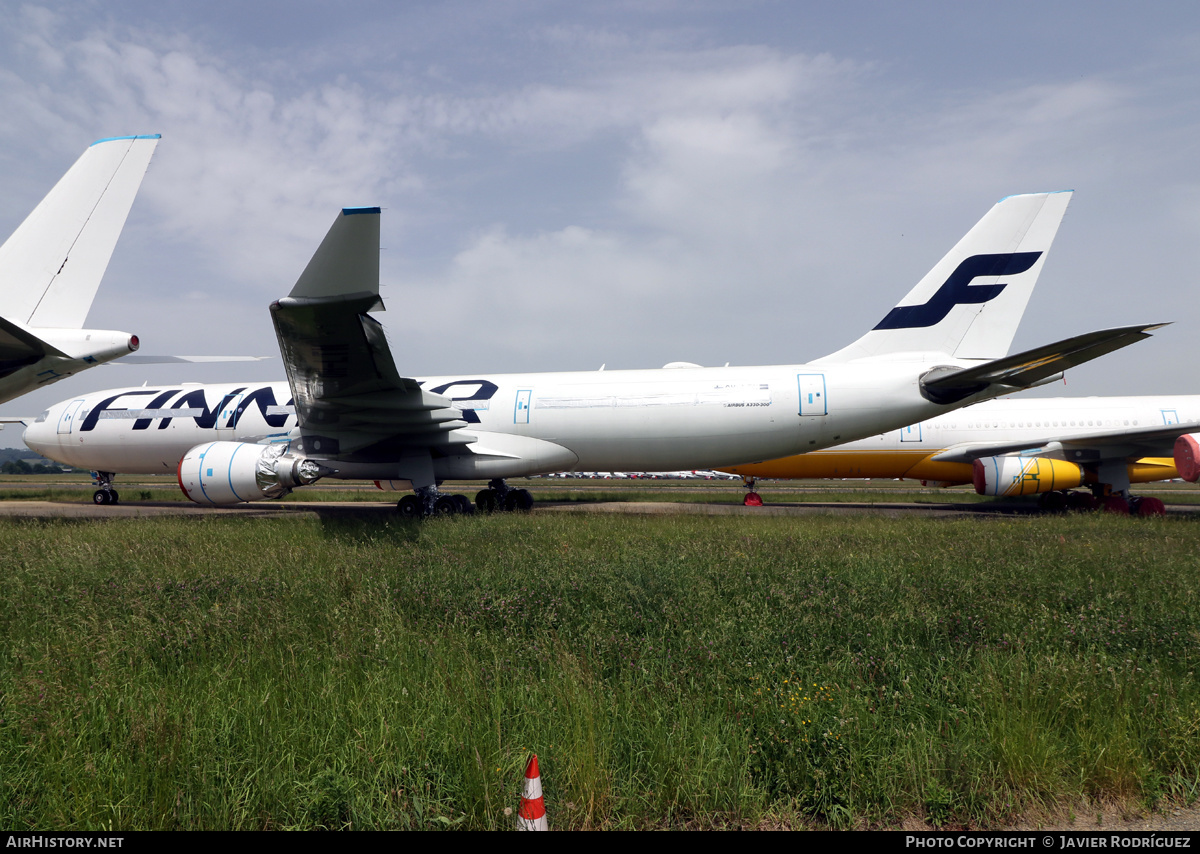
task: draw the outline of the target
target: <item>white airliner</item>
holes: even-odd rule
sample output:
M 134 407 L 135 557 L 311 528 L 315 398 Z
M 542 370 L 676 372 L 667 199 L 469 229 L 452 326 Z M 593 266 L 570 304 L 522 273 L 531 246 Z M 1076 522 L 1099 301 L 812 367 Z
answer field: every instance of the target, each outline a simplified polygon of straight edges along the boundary
M 0 248 L 0 403 L 83 370 L 127 355 L 139 349 L 138 337 L 125 332 L 82 328 L 160 136 L 154 135 L 104 139 L 94 142 Z
M 1153 324 L 1090 333 L 1014 356 L 1005 356 L 1071 195 L 1066 192 L 1014 196 L 1001 200 L 874 329 L 843 350 L 812 363 L 792 365 L 407 378 L 397 370 L 381 324 L 368 313 L 383 309 L 378 292 L 379 208 L 344 208 L 289 295 L 270 305 L 288 383 L 141 387 L 106 391 L 58 403 L 26 430 L 25 442 L 46 457 L 98 472 L 97 504 L 114 501 L 113 474 L 176 471 L 184 493 L 199 503 L 222 505 L 273 498 L 323 477 L 375 480 L 399 490 L 416 490 L 398 502 L 402 515 L 469 511 L 467 498 L 439 493 L 438 483 L 462 479 L 492 479 L 475 500 L 480 509 L 529 507 L 529 492 L 507 487 L 504 478 L 560 471 L 634 471 L 713 469 L 813 450 L 861 438 L 1055 378 L 1065 369 L 1146 337 Z
M 1160 499 L 1131 497 L 1129 485 L 1177 478 L 1197 479 L 1195 465 L 1188 466 L 1181 453 L 1194 460 L 1200 428 L 1200 396 L 1161 396 L 991 400 L 877 436 L 789 458 L 729 467 L 728 471 L 744 476 L 750 489 L 744 502 L 753 506 L 762 502 L 754 489 L 756 478 L 909 478 L 940 486 L 972 483 L 979 494 L 996 496 L 1041 495 L 1040 504 L 1047 509 L 1104 507 L 1113 512 L 1158 515 L 1165 510 Z M 1090 486 L 1089 492 L 1067 492 L 1078 486 Z

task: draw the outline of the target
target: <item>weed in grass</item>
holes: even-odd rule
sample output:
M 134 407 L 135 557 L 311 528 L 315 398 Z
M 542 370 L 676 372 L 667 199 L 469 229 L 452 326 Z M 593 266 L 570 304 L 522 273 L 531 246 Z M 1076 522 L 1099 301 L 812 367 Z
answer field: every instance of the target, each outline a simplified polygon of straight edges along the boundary
M 345 829 L 352 826 L 351 804 L 354 780 L 343 772 L 332 769 L 325 769 L 320 772 L 307 784 L 302 787 L 305 804 L 304 826 L 320 829 L 331 830 Z
M 953 792 L 944 786 L 936 779 L 931 779 L 926 784 L 924 795 L 924 807 L 930 823 L 935 827 L 940 828 L 950 820 L 955 806 L 955 798 Z

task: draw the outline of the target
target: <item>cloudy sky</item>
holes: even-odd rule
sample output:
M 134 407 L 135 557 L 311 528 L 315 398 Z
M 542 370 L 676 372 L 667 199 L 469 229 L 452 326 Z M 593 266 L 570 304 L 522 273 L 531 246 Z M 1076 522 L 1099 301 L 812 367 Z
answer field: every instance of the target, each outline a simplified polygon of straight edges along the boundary
M 106 2 L 6 3 L 0 21 L 0 237 L 11 232 L 92 140 L 112 135 L 163 134 L 87 324 L 139 334 L 144 354 L 277 353 L 266 305 L 287 293 L 342 205 L 381 205 L 383 319 L 399 368 L 407 374 L 656 367 L 676 359 L 711 365 L 803 362 L 836 350 L 872 327 L 998 198 L 1017 192 L 1077 190 L 1013 348 L 1022 349 L 1099 328 L 1145 321 L 1177 321 L 1152 340 L 1071 372 L 1055 394 L 1197 393 L 1197 251 L 1200 235 L 1200 8 L 1188 3 L 823 3 L 642 0 L 636 3 L 472 2 Z M 35 413 L 61 398 L 105 387 L 158 382 L 283 379 L 278 358 L 253 366 L 100 367 L 2 407 L 5 414 Z M 8 430 L 0 444 L 18 444 L 18 431 Z

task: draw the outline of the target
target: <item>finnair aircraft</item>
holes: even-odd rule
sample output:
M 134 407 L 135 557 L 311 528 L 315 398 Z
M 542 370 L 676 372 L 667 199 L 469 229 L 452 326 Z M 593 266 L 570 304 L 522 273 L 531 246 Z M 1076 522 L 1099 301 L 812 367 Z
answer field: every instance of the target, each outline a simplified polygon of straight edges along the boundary
M 729 467 L 728 471 L 744 476 L 750 489 L 745 504 L 762 504 L 753 483 L 758 478 L 908 478 L 939 486 L 972 483 L 979 494 L 996 496 L 1039 495 L 1043 509 L 1094 508 L 1100 504 L 1112 512 L 1157 515 L 1164 511 L 1162 502 L 1154 497 L 1136 498 L 1130 495 L 1130 485 L 1182 477 L 1195 482 L 1200 476 L 1195 460 L 1200 458 L 1200 396 L 1151 396 L 991 400 L 871 438 L 788 458 Z M 1067 492 L 1078 486 L 1088 486 L 1091 492 Z
M 274 498 L 321 478 L 374 480 L 409 493 L 398 503 L 402 515 L 468 512 L 470 500 L 437 491 L 444 480 L 491 479 L 474 504 L 483 510 L 528 508 L 533 500 L 526 490 L 509 488 L 504 478 L 560 471 L 713 469 L 813 450 L 870 436 L 1060 376 L 1063 370 L 1146 337 L 1153 324 L 1090 333 L 1013 356 L 1005 356 L 1071 195 L 1064 191 L 1003 198 L 873 329 L 844 349 L 809 364 L 412 378 L 398 372 L 381 324 L 368 312 L 383 310 L 378 291 L 379 208 L 344 208 L 289 295 L 270 306 L 288 379 L 286 383 L 140 387 L 106 391 L 61 402 L 43 414 L 24 434 L 27 445 L 49 458 L 98 472 L 97 504 L 115 501 L 114 473 L 176 472 L 183 492 L 199 503 L 223 505 Z
M 137 351 L 138 337 L 125 332 L 82 328 L 160 136 L 154 135 L 104 139 L 94 142 L 0 248 L 0 403 L 84 370 Z

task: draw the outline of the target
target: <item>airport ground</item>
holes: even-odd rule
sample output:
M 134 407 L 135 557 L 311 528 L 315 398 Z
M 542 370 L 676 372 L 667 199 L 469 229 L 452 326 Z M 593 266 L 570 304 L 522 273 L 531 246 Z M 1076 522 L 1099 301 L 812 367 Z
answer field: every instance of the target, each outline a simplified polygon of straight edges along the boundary
M 912 481 L 878 480 L 843 480 L 759 481 L 758 490 L 766 506 L 743 508 L 740 502 L 745 491 L 740 480 L 563 478 L 541 477 L 514 479 L 509 485 L 525 487 L 534 494 L 538 510 L 628 513 L 674 513 L 774 515 L 820 512 L 862 512 L 995 515 L 1037 514 L 1036 497 L 1001 499 L 979 496 L 968 485 L 946 488 L 926 487 Z M 299 512 L 317 512 L 326 504 L 367 513 L 389 514 L 400 494 L 378 490 L 371 482 L 323 481 L 296 491 L 284 499 L 224 508 L 203 507 L 186 500 L 172 475 L 124 475 L 113 484 L 120 491 L 121 505 L 86 509 L 95 487 L 87 473 L 57 475 L 0 475 L 0 515 L 84 515 L 98 518 L 133 515 L 228 513 L 271 516 Z M 1175 482 L 1140 485 L 1134 493 L 1159 497 L 1173 514 L 1200 512 L 1200 488 L 1193 484 Z M 488 484 L 482 480 L 446 484 L 445 490 L 459 492 L 471 499 Z
M 12 828 L 510 827 L 524 761 L 538 752 L 552 826 L 559 828 L 760 827 L 1038 827 L 1191 826 L 1200 783 L 1198 582 L 1200 533 L 1195 486 L 1155 488 L 1169 512 L 1160 519 L 1036 515 L 1027 502 L 988 502 L 962 491 L 908 489 L 893 483 L 763 485 L 767 508 L 741 508 L 737 483 L 524 482 L 540 500 L 533 513 L 402 522 L 377 489 L 327 489 L 300 500 L 224 510 L 192 508 L 167 479 L 126 479 L 119 507 L 93 507 L 86 476 L 0 482 L 0 542 L 7 568 L 0 581 L 0 824 Z

